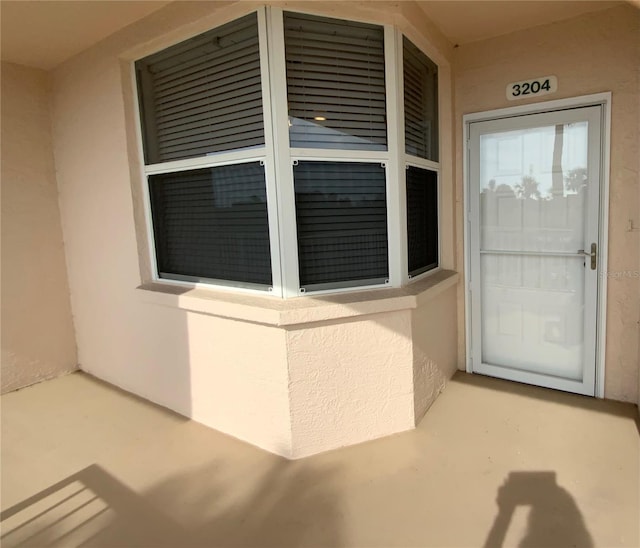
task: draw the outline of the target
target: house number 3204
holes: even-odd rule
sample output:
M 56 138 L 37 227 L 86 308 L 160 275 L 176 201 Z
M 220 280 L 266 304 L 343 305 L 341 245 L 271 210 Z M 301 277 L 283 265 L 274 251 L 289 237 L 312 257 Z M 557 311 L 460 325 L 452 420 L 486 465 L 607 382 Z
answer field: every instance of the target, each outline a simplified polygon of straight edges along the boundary
M 508 100 L 515 100 L 522 99 L 533 96 L 538 96 L 548 94 L 557 91 L 557 79 L 554 75 L 545 77 L 522 81 L 509 83 L 507 86 L 506 93 Z

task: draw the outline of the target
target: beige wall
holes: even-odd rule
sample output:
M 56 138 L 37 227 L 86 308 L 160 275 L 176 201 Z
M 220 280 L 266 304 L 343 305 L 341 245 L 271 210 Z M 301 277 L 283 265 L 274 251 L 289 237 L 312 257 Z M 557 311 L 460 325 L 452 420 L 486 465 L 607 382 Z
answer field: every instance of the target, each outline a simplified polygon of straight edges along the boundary
M 512 106 L 525 103 L 506 101 L 505 91 L 507 83 L 545 75 L 557 75 L 559 92 L 542 98 L 551 100 L 608 91 L 612 91 L 612 109 L 608 272 L 639 272 L 640 232 L 627 230 L 630 222 L 640 227 L 638 200 L 639 192 L 639 120 L 640 98 L 638 78 L 640 63 L 640 10 L 625 4 L 616 8 L 459 47 L 456 51 L 454 65 L 456 127 L 460 132 L 457 139 L 456 165 L 462 167 L 462 114 Z M 638 296 L 638 278 L 632 275 L 608 277 L 607 333 L 605 397 L 632 402 L 639 402 L 638 355 L 638 326 L 640 303 Z M 457 219 L 462 227 L 462 171 L 459 167 L 456 179 L 458 202 Z M 458 265 L 462 260 L 462 240 L 458 239 Z M 461 289 L 459 295 L 459 311 L 464 311 Z
M 392 312 L 299 327 L 288 331 L 287 339 L 290 380 L 291 418 L 294 453 L 295 458 L 307 456 L 327 449 L 340 447 L 407 430 L 414 428 L 413 399 L 413 372 L 411 326 L 411 309 Z
M 170 292 L 135 288 L 150 278 L 139 142 L 136 133 L 130 61 L 244 14 L 258 3 L 177 2 L 116 34 L 60 66 L 53 74 L 54 146 L 80 365 L 88 372 L 203 423 L 277 453 L 294 458 L 407 429 L 414 425 L 412 335 L 419 338 L 410 319 L 416 304 L 415 295 L 401 291 L 356 293 L 318 299 L 294 299 L 285 303 L 278 299 L 199 290 Z M 453 47 L 433 28 L 426 37 L 418 31 L 430 28 L 424 14 L 411 3 L 361 2 L 289 3 L 285 5 L 336 16 L 397 24 L 441 64 L 444 90 L 451 88 L 448 63 Z M 452 130 L 446 122 L 443 138 L 443 221 L 450 228 L 443 231 L 443 264 L 450 267 L 455 259 L 453 240 Z M 445 351 L 430 347 L 428 355 L 454 358 L 442 370 L 454 370 L 456 349 L 449 339 L 433 340 L 428 345 L 450 345 Z M 451 93 L 442 100 L 443 120 L 450 120 L 452 111 Z M 454 303 L 443 300 L 442 316 L 455 317 Z
M 457 348 L 457 328 L 458 320 L 456 310 L 457 287 L 453 286 L 434 297 L 428 302 L 417 307 L 412 316 L 412 330 L 414 365 L 414 412 L 416 425 L 440 393 L 445 387 L 447 382 L 455 372 L 458 361 Z
M 2 365 L 1 392 L 7 392 L 75 369 L 77 364 L 75 340 L 70 306 L 52 149 L 48 75 L 43 71 L 3 62 L 1 67 L 2 87 L 1 127 L 2 149 L 1 185 L 2 201 L 2 309 Z

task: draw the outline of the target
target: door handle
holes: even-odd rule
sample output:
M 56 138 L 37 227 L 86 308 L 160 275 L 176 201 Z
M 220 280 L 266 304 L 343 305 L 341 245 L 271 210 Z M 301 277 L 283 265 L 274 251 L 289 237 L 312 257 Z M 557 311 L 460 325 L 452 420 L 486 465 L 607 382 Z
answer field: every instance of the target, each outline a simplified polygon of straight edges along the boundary
M 578 254 L 586 257 L 590 257 L 590 265 L 592 270 L 595 270 L 597 266 L 597 244 L 592 242 L 591 247 L 591 253 L 587 252 L 583 249 L 578 250 Z

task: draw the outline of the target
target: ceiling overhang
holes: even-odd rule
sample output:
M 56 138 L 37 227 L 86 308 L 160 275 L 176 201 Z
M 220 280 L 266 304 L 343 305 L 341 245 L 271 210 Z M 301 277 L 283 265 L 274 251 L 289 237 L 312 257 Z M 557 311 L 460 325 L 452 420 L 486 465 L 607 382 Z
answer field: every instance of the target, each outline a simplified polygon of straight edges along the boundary
M 2 60 L 24 65 L 49 70 L 121 29 L 161 9 L 171 2 L 167 0 L 124 0 L 120 1 L 90 0 L 69 1 L 65 0 L 2 0 L 0 4 L 1 18 Z M 416 3 L 451 42 L 460 45 L 536 26 L 574 17 L 586 13 L 605 9 L 623 3 L 618 1 L 534 1 L 522 0 L 500 1 L 429 1 L 421 0 Z M 631 0 L 637 4 L 640 0 Z

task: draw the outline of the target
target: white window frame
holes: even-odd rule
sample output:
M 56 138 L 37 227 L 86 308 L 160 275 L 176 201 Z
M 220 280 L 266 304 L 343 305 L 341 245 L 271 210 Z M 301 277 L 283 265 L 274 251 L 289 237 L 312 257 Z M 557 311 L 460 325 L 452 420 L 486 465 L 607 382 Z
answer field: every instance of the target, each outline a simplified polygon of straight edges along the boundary
M 403 57 L 403 34 L 396 30 L 395 39 L 395 62 L 396 68 L 395 72 L 397 96 L 396 120 L 403 122 L 397 126 L 398 144 L 397 152 L 399 157 L 398 168 L 401 172 L 398 176 L 399 186 L 400 211 L 399 215 L 401 228 L 404 232 L 400 246 L 401 252 L 400 261 L 402 286 L 417 282 L 438 272 L 442 269 L 441 246 L 442 195 L 441 188 L 441 174 L 440 163 L 406 153 L 405 132 L 404 90 Z M 437 266 L 414 276 L 409 275 L 408 266 L 408 248 L 406 194 L 406 171 L 410 166 L 435 172 L 437 184 L 437 202 L 438 228 L 437 241 L 438 247 Z M 438 116 L 438 143 L 440 149 L 441 121 L 441 116 Z M 421 47 L 411 41 L 421 52 Z
M 384 28 L 384 44 L 387 127 L 387 151 L 368 151 L 291 147 L 289 137 L 285 49 L 283 12 L 288 11 L 324 17 L 334 17 L 310 11 L 267 6 L 246 11 L 257 14 L 265 145 L 160 163 L 145 164 L 138 93 L 134 93 L 137 138 L 143 184 L 144 204 L 152 282 L 195 288 L 270 295 L 281 298 L 349 292 L 389 287 L 403 287 L 441 270 L 441 202 L 440 163 L 405 154 L 403 63 L 402 32 L 394 26 L 350 17 L 343 20 L 373 24 Z M 265 166 L 265 176 L 271 262 L 272 285 L 266 290 L 230 281 L 186 281 L 159 277 L 148 177 L 152 175 L 259 161 Z M 388 245 L 388 279 L 387 283 L 317 290 L 303 290 L 300 286 L 293 164 L 298 161 L 367 162 L 382 164 L 386 172 L 387 229 Z M 409 165 L 436 172 L 438 208 L 438 266 L 411 278 L 408 273 L 406 192 L 406 170 Z M 136 83 L 135 62 L 131 62 L 132 80 Z M 441 123 L 438 119 L 438 136 Z M 183 37 L 178 43 L 190 37 Z
M 438 228 L 437 241 L 438 250 L 437 257 L 437 266 L 415 275 L 410 275 L 408 271 L 408 253 L 404 264 L 407 275 L 407 283 L 410 284 L 419 281 L 436 273 L 442 269 L 441 264 L 441 239 L 440 230 L 442 202 L 441 189 L 441 174 L 439 166 L 433 167 L 437 163 L 430 161 L 405 154 L 405 169 L 413 167 L 433 172 L 436 176 L 437 210 L 437 224 Z M 405 205 L 406 203 L 406 179 L 404 186 L 405 192 Z M 405 239 L 405 245 L 408 245 L 408 236 Z M 405 221 L 405 232 L 406 230 L 406 219 Z

